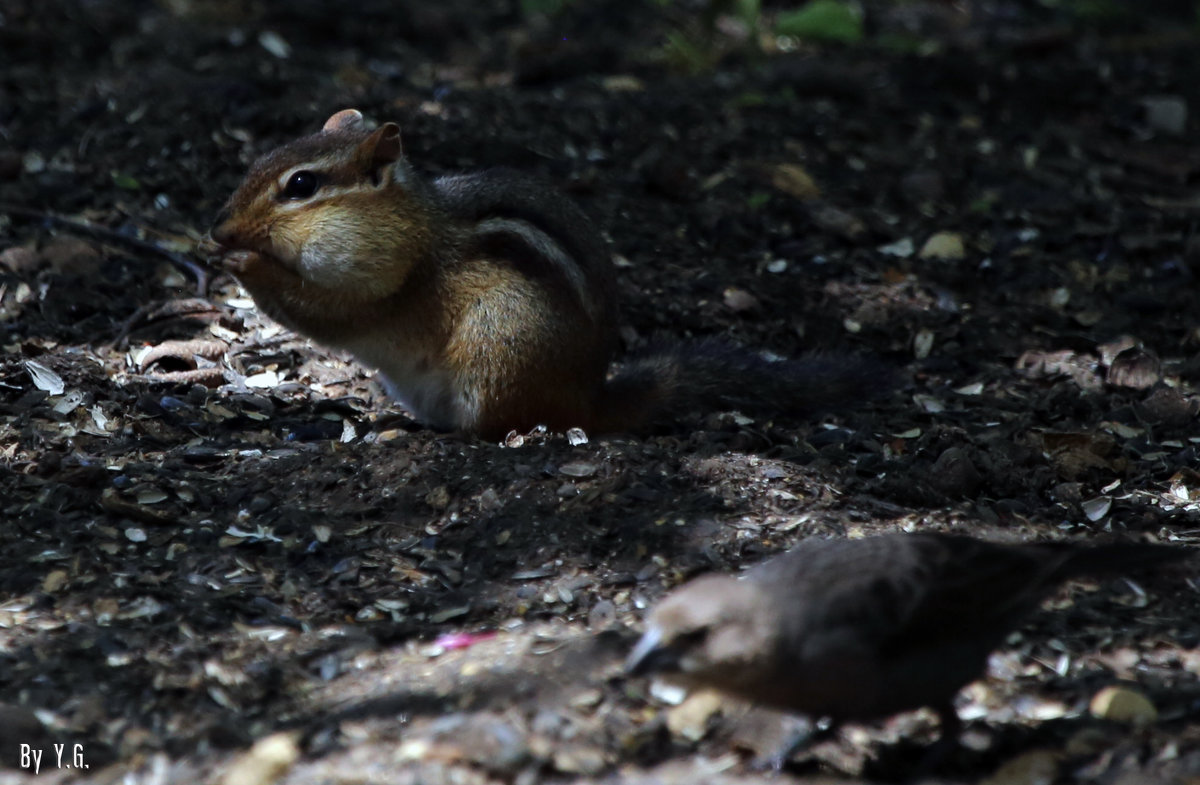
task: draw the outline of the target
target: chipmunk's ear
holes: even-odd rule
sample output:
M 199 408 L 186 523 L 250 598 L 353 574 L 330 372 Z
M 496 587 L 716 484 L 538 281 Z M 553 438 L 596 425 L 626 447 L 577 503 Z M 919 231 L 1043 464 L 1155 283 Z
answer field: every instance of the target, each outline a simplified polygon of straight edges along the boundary
M 390 122 L 384 124 L 371 133 L 369 137 L 360 144 L 357 153 L 357 158 L 367 170 L 378 173 L 384 167 L 401 159 L 402 155 L 402 149 L 399 126 Z
M 324 124 L 322 131 L 354 130 L 360 127 L 363 123 L 363 116 L 357 109 L 346 109 L 338 112 L 331 116 Z

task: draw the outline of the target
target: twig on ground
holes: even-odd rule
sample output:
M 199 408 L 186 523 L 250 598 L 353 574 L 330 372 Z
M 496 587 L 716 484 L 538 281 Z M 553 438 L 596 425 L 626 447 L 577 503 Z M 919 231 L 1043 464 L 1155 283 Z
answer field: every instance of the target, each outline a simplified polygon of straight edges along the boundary
M 202 297 L 207 294 L 210 272 L 205 266 L 191 260 L 180 254 L 163 248 L 151 242 L 128 236 L 107 228 L 79 221 L 59 215 L 7 203 L 0 203 L 0 213 L 39 222 L 44 225 L 57 227 L 74 234 L 89 238 L 133 252 L 162 258 L 195 277 L 197 285 L 197 295 Z

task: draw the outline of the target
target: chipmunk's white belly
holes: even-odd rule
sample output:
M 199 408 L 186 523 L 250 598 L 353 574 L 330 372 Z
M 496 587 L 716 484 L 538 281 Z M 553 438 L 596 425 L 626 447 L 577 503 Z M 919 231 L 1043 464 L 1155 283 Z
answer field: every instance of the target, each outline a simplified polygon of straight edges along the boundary
M 377 345 L 368 347 L 358 346 L 346 347 L 362 362 L 378 369 L 385 388 L 389 395 L 421 422 L 438 429 L 449 430 L 471 428 L 477 416 L 477 405 L 468 399 L 455 383 L 452 377 L 427 358 L 409 355 L 401 351 L 384 352 Z

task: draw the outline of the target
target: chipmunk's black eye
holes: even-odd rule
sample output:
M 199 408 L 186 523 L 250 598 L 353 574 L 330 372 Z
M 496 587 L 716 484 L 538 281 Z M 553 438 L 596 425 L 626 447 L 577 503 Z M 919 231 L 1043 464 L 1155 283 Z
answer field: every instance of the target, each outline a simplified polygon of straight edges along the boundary
M 281 193 L 281 198 L 294 200 L 311 197 L 319 187 L 319 178 L 313 171 L 301 170 L 292 174 L 288 179 Z

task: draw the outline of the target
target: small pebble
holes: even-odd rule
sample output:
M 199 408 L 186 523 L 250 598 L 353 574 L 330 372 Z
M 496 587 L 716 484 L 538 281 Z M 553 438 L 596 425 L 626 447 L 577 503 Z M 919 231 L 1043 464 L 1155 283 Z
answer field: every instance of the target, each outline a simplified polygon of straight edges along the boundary
M 1113 685 L 1100 690 L 1091 700 L 1089 710 L 1093 716 L 1111 721 L 1134 725 L 1149 725 L 1157 720 L 1157 711 L 1152 702 L 1141 692 L 1130 687 Z

